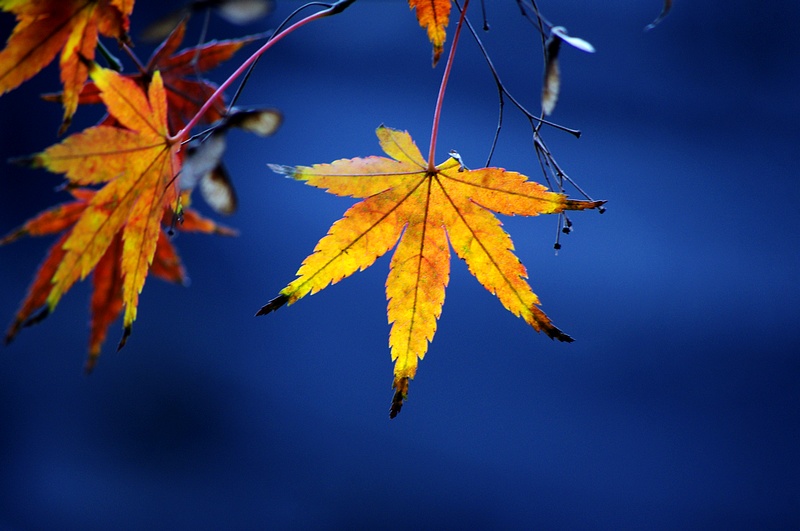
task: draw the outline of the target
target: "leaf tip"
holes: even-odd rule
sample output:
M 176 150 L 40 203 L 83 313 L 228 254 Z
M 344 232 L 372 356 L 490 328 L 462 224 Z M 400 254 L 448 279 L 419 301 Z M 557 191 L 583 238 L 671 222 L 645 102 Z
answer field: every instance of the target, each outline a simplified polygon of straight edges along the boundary
M 4 340 L 4 344 L 7 346 L 14 340 L 22 328 L 32 326 L 44 320 L 50 313 L 50 307 L 44 307 L 33 316 L 27 317 L 31 313 L 24 313 L 20 312 L 10 326 L 6 333 Z
M 265 315 L 272 312 L 276 310 L 285 304 L 289 301 L 289 297 L 284 294 L 280 294 L 280 295 L 271 300 L 258 311 L 255 316 Z
M 63 136 L 72 123 L 72 115 L 68 115 L 70 116 L 65 116 L 60 127 L 59 128 L 58 132 L 58 136 Z
M 532 321 L 528 321 L 537 331 L 545 333 L 551 339 L 569 343 L 575 341 L 572 337 L 562 331 L 554 325 L 546 314 L 541 309 L 536 306 L 531 307 Z
M 559 329 L 553 326 L 553 327 L 544 330 L 547 335 L 552 339 L 568 343 L 574 342 L 574 338 L 563 332 Z
M 398 415 L 408 395 L 409 381 L 409 377 L 401 377 L 395 379 L 391 387 L 395 390 L 390 409 L 390 418 L 393 419 Z
M 598 200 L 596 201 L 592 200 L 588 201 L 582 200 L 573 200 L 567 199 L 564 204 L 564 210 L 582 210 L 597 209 L 601 213 L 605 212 L 606 209 L 602 206 L 608 202 L 605 200 Z
M 50 306 L 46 306 L 34 315 L 28 318 L 22 323 L 21 327 L 29 327 L 39 323 L 49 316 L 51 312 L 52 308 Z
M 213 232 L 216 235 L 231 237 L 235 237 L 239 236 L 239 231 L 236 229 L 220 225 L 215 228 Z
M 439 45 L 440 46 L 434 46 L 432 56 L 432 68 L 436 67 L 443 52 L 443 46 Z
M 27 236 L 28 232 L 24 226 L 11 232 L 0 238 L 0 246 L 8 244 L 13 242 L 22 237 Z
M 295 179 L 297 172 L 296 168 L 292 166 L 273 164 L 270 163 L 266 165 L 274 172 L 285 177 Z
M 118 344 L 117 349 L 118 353 L 125 345 L 130 335 L 131 335 L 132 329 L 131 325 L 123 327 L 123 334 Z
M 15 338 L 19 331 L 21 326 L 21 324 L 17 319 L 9 328 L 5 336 L 4 341 L 4 345 L 8 346 Z
M 28 167 L 35 168 L 39 168 L 44 167 L 44 163 L 40 154 L 31 155 L 18 157 L 9 158 L 8 162 L 15 165 Z
M 96 365 L 100 352 L 93 349 L 89 354 L 85 363 L 84 368 L 84 375 L 90 375 L 93 371 Z

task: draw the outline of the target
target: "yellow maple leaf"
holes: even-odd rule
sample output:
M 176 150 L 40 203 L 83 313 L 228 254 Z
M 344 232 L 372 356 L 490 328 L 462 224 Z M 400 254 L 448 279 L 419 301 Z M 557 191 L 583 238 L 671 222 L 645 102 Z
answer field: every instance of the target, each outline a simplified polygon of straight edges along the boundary
M 451 9 L 451 4 L 450 0 L 409 0 L 409 7 L 416 10 L 417 19 L 421 27 L 426 28 L 429 39 L 433 45 L 433 65 L 436 65 L 443 51 L 443 46 L 446 39 L 446 28 L 449 22 L 449 16 Z
M 296 278 L 256 314 L 263 315 L 298 300 L 373 264 L 377 258 L 395 247 L 386 284 L 391 355 L 395 362 L 393 386 L 396 390 L 390 414 L 393 418 L 398 413 L 407 394 L 409 380 L 415 376 L 418 360 L 423 358 L 434 335 L 443 304 L 449 278 L 450 248 L 466 263 L 471 273 L 513 314 L 521 317 L 536 330 L 562 341 L 573 341 L 554 325 L 539 307 L 539 300 L 526 280 L 526 269 L 513 252 L 513 243 L 493 213 L 530 216 L 596 208 L 605 202 L 571 200 L 562 194 L 552 192 L 521 174 L 498 168 L 467 170 L 453 157 L 431 170 L 408 133 L 381 126 L 377 131 L 382 149 L 392 158 L 372 157 L 337 160 L 333 163 L 294 167 L 270 166 L 275 170 L 336 195 L 363 198 L 336 221 L 299 268 Z

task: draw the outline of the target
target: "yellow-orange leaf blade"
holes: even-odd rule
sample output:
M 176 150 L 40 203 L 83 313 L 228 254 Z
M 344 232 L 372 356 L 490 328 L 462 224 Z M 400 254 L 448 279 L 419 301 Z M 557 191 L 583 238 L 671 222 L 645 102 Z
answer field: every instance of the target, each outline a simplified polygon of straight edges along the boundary
M 376 131 L 380 145 L 384 152 L 396 160 L 402 162 L 409 163 L 411 168 L 424 171 L 427 167 L 427 162 L 414 142 L 409 134 L 405 131 L 400 131 L 383 126 L 379 126 Z
M 149 86 L 149 92 L 147 96 L 134 80 L 118 74 L 112 70 L 95 67 L 91 73 L 93 81 L 101 91 L 100 97 L 106 105 L 110 114 L 120 122 L 124 127 L 137 132 L 144 137 L 163 138 L 167 136 L 166 121 L 166 96 L 161 74 L 156 71 Z
M 501 214 L 531 216 L 556 213 L 566 210 L 578 210 L 595 207 L 602 203 L 568 200 L 565 195 L 549 191 L 546 187 L 530 180 L 524 175 L 499 168 L 485 168 L 480 170 L 466 171 L 448 170 L 440 172 L 442 184 L 462 198 L 468 198 L 485 208 Z
M 92 75 L 111 114 L 130 129 L 126 130 L 100 126 L 69 137 L 63 142 L 34 157 L 34 163 L 65 174 L 75 182 L 82 183 L 108 182 L 92 198 L 63 244 L 64 256 L 52 279 L 52 288 L 46 301 L 52 311 L 66 291 L 78 280 L 84 279 L 97 265 L 120 232 L 123 238 L 121 269 L 123 277 L 124 324 L 127 330 L 135 319 L 139 295 L 152 262 L 159 236 L 161 219 L 176 195 L 174 157 L 176 148 L 167 137 L 166 118 L 166 98 L 161 77 L 157 71 L 151 82 L 148 96 L 137 85 L 114 72 L 94 66 Z
M 273 170 L 283 173 L 297 180 L 305 181 L 308 185 L 323 189 L 335 195 L 362 198 L 367 198 L 408 182 L 409 178 L 420 174 L 420 169 L 403 162 L 382 157 L 374 157 L 344 159 L 328 164 L 320 164 L 310 167 L 301 166 L 286 168 L 273 165 Z
M 449 22 L 449 16 L 451 8 L 451 0 L 409 0 L 409 4 L 410 8 L 415 9 L 418 21 L 421 27 L 426 28 L 429 39 L 433 45 L 433 65 L 435 66 L 441 56 L 446 38 L 446 28 Z
M 73 228 L 63 246 L 66 252 L 52 280 L 52 289 L 47 300 L 51 310 L 55 308 L 60 299 L 72 286 L 77 281 L 86 278 L 106 251 L 115 236 L 124 225 L 137 196 L 134 189 L 135 179 L 128 176 L 113 181 L 97 192 L 84 212 Z
M 418 360 L 423 358 L 436 331 L 449 279 L 450 245 L 467 264 L 471 273 L 512 313 L 552 338 L 567 341 L 573 340 L 555 327 L 539 308 L 539 300 L 526 280 L 528 273 L 513 252 L 513 243 L 492 211 L 504 214 L 529 216 L 595 208 L 604 202 L 570 200 L 563 194 L 552 192 L 521 174 L 496 168 L 466 171 L 457 159 L 451 158 L 431 171 L 407 132 L 380 127 L 377 132 L 382 147 L 393 159 L 374 157 L 343 160 L 307 167 L 272 167 L 278 171 L 335 194 L 367 198 L 349 209 L 318 243 L 313 254 L 304 261 L 295 280 L 259 311 L 259 315 L 271 312 L 308 294 L 312 294 L 371 264 L 399 240 L 392 258 L 386 285 L 391 354 L 395 363 L 391 417 L 399 412 L 407 395 L 409 380 L 415 376 Z
M 537 331 L 543 331 L 552 338 L 567 341 L 573 340 L 553 325 L 545 314 L 538 308 L 539 300 L 526 280 L 527 271 L 513 252 L 514 247 L 510 237 L 502 230 L 500 221 L 487 210 L 509 215 L 521 215 L 530 216 L 599 207 L 603 201 L 594 202 L 570 200 L 563 194 L 556 193 L 518 173 L 496 168 L 487 168 L 471 171 L 460 171 L 441 166 L 438 180 L 451 208 L 447 223 L 447 232 L 456 254 L 466 262 L 470 271 L 486 289 L 496 296 L 511 313 L 522 318 Z
M 572 340 L 551 324 L 549 319 L 538 308 L 539 300 L 527 282 L 527 271 L 513 252 L 514 246 L 509 236 L 501 227 L 499 220 L 489 212 L 469 200 L 451 193 L 448 198 L 452 206 L 451 215 L 447 222 L 447 234 L 457 256 L 465 261 L 470 271 L 485 288 L 497 297 L 506 309 L 516 316 L 520 316 L 537 331 L 545 331 L 548 336 L 566 341 Z
M 440 188 L 434 184 L 432 179 L 426 179 L 402 203 L 401 210 L 407 223 L 400 242 L 392 258 L 389 275 L 386 282 L 386 294 L 388 301 L 387 316 L 392 326 L 389 340 L 392 358 L 395 362 L 395 383 L 404 378 L 413 378 L 416 372 L 418 358 L 422 360 L 435 333 L 445 296 L 445 288 L 448 283 L 450 255 L 441 208 L 443 204 Z
M 128 330 L 137 316 L 138 299 L 144 285 L 154 255 L 160 232 L 160 222 L 164 211 L 177 196 L 174 188 L 167 185 L 173 175 L 168 151 L 158 159 L 151 169 L 143 175 L 135 189 L 147 191 L 140 196 L 133 206 L 123 232 L 122 268 L 124 273 L 123 298 L 125 305 L 124 327 Z
M 139 132 L 103 125 L 90 128 L 70 136 L 60 143 L 52 146 L 40 153 L 33 156 L 31 164 L 35 167 L 43 167 L 55 173 L 63 173 L 72 183 L 80 185 L 98 184 L 113 180 L 132 170 L 137 161 L 141 161 L 145 164 L 165 148 L 163 139 L 143 143 Z
M 312 254 L 305 259 L 297 273 L 298 278 L 289 284 L 281 293 L 289 304 L 306 295 L 316 293 L 331 284 L 336 283 L 359 270 L 364 270 L 394 246 L 400 236 L 402 225 L 398 220 L 396 205 L 382 200 L 380 195 L 355 205 L 346 212 L 343 218 L 334 223 L 326 236 L 319 241 Z
M 322 188 L 335 195 L 363 198 L 369 197 L 422 178 L 427 165 L 419 150 L 407 133 L 381 126 L 376 131 L 381 147 L 392 159 L 374 156 L 364 158 L 342 159 L 329 164 L 319 164 L 312 166 L 285 167 L 276 165 L 269 165 L 273 170 L 318 188 Z

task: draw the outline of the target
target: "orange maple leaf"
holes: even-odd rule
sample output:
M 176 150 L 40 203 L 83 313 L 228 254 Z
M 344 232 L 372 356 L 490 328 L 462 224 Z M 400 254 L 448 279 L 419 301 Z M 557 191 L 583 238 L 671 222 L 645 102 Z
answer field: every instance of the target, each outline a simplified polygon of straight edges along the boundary
M 54 207 L 41 213 L 0 239 L 0 245 L 8 244 L 24 236 L 43 236 L 62 233 L 58 240 L 52 245 L 29 287 L 28 292 L 6 334 L 5 342 L 10 343 L 23 327 L 38 323 L 50 314 L 50 308 L 46 304 L 52 288 L 51 281 L 66 253 L 64 245 L 76 223 L 89 206 L 96 191 L 84 188 L 76 188 L 69 190 L 75 200 Z M 123 273 L 121 269 L 123 246 L 122 236 L 118 233 L 97 263 L 92 274 L 93 287 L 90 306 L 90 327 L 89 350 L 85 370 L 89 371 L 94 367 L 106 337 L 108 328 L 118 317 L 123 307 Z M 169 282 L 186 283 L 186 273 L 181 261 L 164 228 L 172 225 L 172 219 L 163 219 L 150 271 L 153 275 Z M 184 232 L 197 232 L 235 235 L 234 231 L 204 218 L 191 209 L 184 208 L 183 221 L 177 227 Z M 188 192 L 184 194 L 183 204 L 188 207 L 189 201 Z
M 31 165 L 64 174 L 71 186 L 104 185 L 89 200 L 61 247 L 63 253 L 52 276 L 46 302 L 51 312 L 75 281 L 85 279 L 98 264 L 119 234 L 122 242 L 120 270 L 122 275 L 125 340 L 136 317 L 138 299 L 154 257 L 159 237 L 162 217 L 177 204 L 178 192 L 177 175 L 180 163 L 178 156 L 180 144 L 168 135 L 166 97 L 160 73 L 154 74 L 147 94 L 133 81 L 115 72 L 92 65 L 91 75 L 109 112 L 122 127 L 96 126 L 70 136 L 63 141 L 27 159 Z
M 66 130 L 77 108 L 79 94 L 89 75 L 85 60 L 93 60 L 99 34 L 125 41 L 129 25 L 129 17 L 133 9 L 134 0 L 0 0 L 0 10 L 15 13 L 17 24 L 0 55 L 0 95 L 10 91 L 32 77 L 52 61 L 57 53 L 61 50 L 60 66 L 61 78 L 64 88 L 64 115 L 60 133 Z
M 429 39 L 433 45 L 433 66 L 436 65 L 443 51 L 443 46 L 446 39 L 446 28 L 449 22 L 449 16 L 451 9 L 451 0 L 409 0 L 409 7 L 416 10 L 417 19 L 421 27 L 426 28 Z
M 417 360 L 423 358 L 434 335 L 443 304 L 449 278 L 450 246 L 466 263 L 471 273 L 513 314 L 521 317 L 536 330 L 561 341 L 573 340 L 553 325 L 539 307 L 539 300 L 526 280 L 526 270 L 514 253 L 512 241 L 493 213 L 530 216 L 596 208 L 605 202 L 569 200 L 565 195 L 552 192 L 521 174 L 498 168 L 466 170 L 456 158 L 450 158 L 432 171 L 408 133 L 380 126 L 377 131 L 382 149 L 390 156 L 344 159 L 328 164 L 292 167 L 272 166 L 274 170 L 336 195 L 365 198 L 345 212 L 344 217 L 336 221 L 302 264 L 295 279 L 256 314 L 263 315 L 298 300 L 373 264 L 376 259 L 396 246 L 386 284 L 391 355 L 395 362 L 393 386 L 396 390 L 391 409 L 392 418 L 398 413 L 407 394 L 409 380 L 416 374 Z
M 258 38 L 254 36 L 234 40 L 212 41 L 177 52 L 185 36 L 186 24 L 183 20 L 172 31 L 162 44 L 155 50 L 147 63 L 140 73 L 125 75 L 146 90 L 155 71 L 160 71 L 166 92 L 168 105 L 168 120 L 170 133 L 176 134 L 199 111 L 202 106 L 213 94 L 217 88 L 215 84 L 202 78 L 191 79 L 200 73 L 210 70 L 232 57 L 239 49 Z M 77 102 L 82 105 L 102 103 L 96 84 L 90 81 L 84 85 Z M 215 122 L 223 118 L 227 110 L 223 97 L 220 95 L 202 118 L 207 123 Z M 62 94 L 48 94 L 43 97 L 51 101 L 61 101 Z M 103 123 L 112 126 L 113 117 Z

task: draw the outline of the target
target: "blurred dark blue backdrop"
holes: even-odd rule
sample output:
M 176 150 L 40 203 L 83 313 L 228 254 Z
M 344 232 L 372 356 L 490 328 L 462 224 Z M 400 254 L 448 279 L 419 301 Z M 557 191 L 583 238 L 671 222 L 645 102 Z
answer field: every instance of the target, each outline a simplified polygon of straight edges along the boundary
M 798 3 L 678 2 L 668 20 L 649 34 L 641 31 L 662 6 L 653 2 L 538 2 L 549 19 L 596 45 L 596 55 L 562 50 L 563 90 L 554 120 L 584 131 L 581 140 L 550 130 L 545 135 L 562 166 L 593 196 L 609 200 L 607 214 L 575 214 L 575 231 L 554 256 L 555 218 L 503 219 L 547 312 L 577 342 L 555 344 L 512 316 L 455 261 L 439 330 L 398 419 L 388 421 L 391 375 L 383 285 L 388 269 L 388 256 L 358 275 L 266 318 L 252 314 L 287 283 L 329 225 L 352 203 L 273 175 L 265 163 L 307 164 L 380 153 L 373 131 L 381 123 L 407 130 L 426 147 L 442 67 L 430 69 L 430 46 L 405 2 L 358 1 L 346 13 L 297 31 L 262 59 L 241 102 L 282 108 L 286 124 L 271 140 L 234 133 L 226 160 L 241 196 L 241 211 L 226 221 L 242 231 L 237 239 L 182 234 L 176 242 L 193 281 L 189 289 L 148 280 L 133 335 L 122 353 L 113 352 L 120 328 L 116 324 L 94 375 L 82 375 L 87 338 L 88 285 L 77 285 L 48 320 L 0 351 L 0 527 L 9 529 L 220 528 L 328 529 L 457 528 L 800 528 L 800 384 L 798 165 Z M 468 35 L 461 43 L 443 112 L 438 160 L 455 147 L 470 167 L 483 165 L 496 126 L 497 96 L 490 74 Z M 536 110 L 542 59 L 538 39 L 511 1 L 486 3 L 492 30 L 482 36 L 509 90 Z M 26 86 L 0 98 L 0 159 L 31 153 L 54 143 L 61 110 L 35 96 L 59 87 L 51 67 Z M 52 192 L 60 177 L 7 164 L 0 174 L 0 234 L 66 196 Z M 0 322 L 9 322 L 51 240 L 25 240 L 0 249 Z M 526 121 L 509 106 L 494 163 L 540 178 Z M 132 28 L 141 28 L 171 3 L 137 0 Z M 244 31 L 267 30 L 299 4 L 284 1 L 272 17 Z M 213 18 L 211 35 L 240 36 L 243 30 Z M 98 109 L 80 109 L 74 131 L 95 122 Z M 2 16 L 3 40 L 14 20 Z

